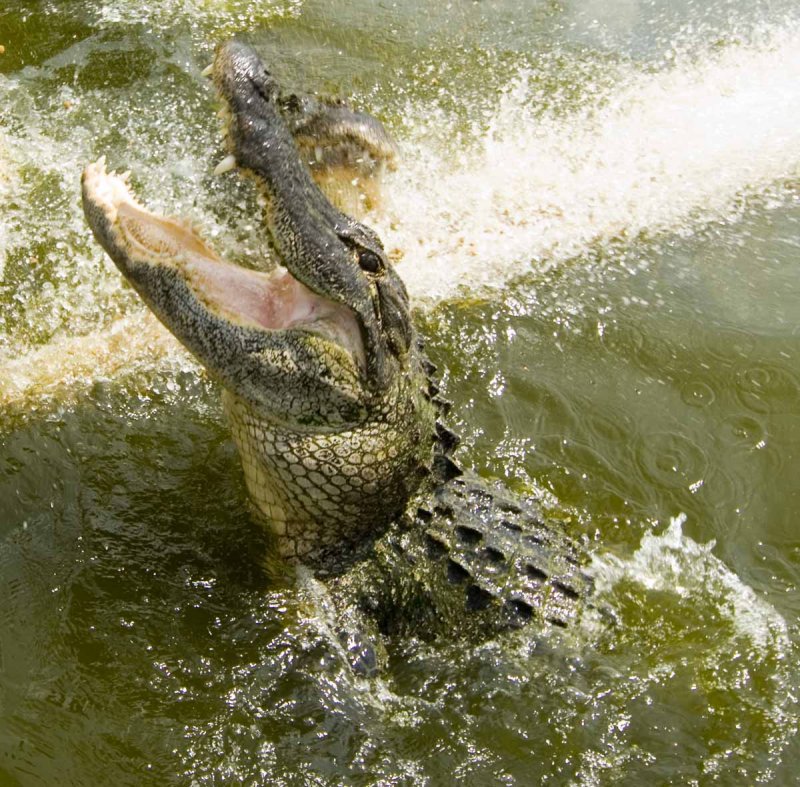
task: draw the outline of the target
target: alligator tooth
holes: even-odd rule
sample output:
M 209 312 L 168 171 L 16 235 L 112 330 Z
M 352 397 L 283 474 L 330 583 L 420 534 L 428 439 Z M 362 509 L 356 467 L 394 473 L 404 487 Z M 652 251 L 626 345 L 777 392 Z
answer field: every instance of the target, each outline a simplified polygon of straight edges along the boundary
M 213 62 L 201 71 L 201 76 L 206 77 L 210 77 L 213 72 Z
M 231 154 L 222 159 L 213 170 L 213 175 L 221 175 L 235 168 L 237 166 L 235 156 Z

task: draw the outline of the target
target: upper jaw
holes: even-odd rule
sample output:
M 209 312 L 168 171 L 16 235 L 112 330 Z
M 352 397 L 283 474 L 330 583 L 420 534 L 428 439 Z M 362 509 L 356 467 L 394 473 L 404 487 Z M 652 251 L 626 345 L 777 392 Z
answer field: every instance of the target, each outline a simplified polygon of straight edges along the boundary
M 411 326 L 406 289 L 386 257 L 380 240 L 373 231 L 337 210 L 314 183 L 307 168 L 301 161 L 294 141 L 280 111 L 278 85 L 250 46 L 232 40 L 218 47 L 212 70 L 213 80 L 226 109 L 226 143 L 238 166 L 255 178 L 266 201 L 266 222 L 279 256 L 292 275 L 314 292 L 346 307 L 353 312 L 362 334 L 366 359 L 365 385 L 378 394 L 390 384 L 410 346 Z

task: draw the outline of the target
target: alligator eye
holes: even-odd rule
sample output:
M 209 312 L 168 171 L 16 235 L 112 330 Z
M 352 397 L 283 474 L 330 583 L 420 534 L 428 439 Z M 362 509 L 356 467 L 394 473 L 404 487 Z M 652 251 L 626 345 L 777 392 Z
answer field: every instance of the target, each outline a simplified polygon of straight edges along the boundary
M 376 274 L 382 271 L 383 267 L 383 262 L 379 255 L 372 251 L 367 249 L 359 251 L 358 259 L 361 269 L 369 273 Z

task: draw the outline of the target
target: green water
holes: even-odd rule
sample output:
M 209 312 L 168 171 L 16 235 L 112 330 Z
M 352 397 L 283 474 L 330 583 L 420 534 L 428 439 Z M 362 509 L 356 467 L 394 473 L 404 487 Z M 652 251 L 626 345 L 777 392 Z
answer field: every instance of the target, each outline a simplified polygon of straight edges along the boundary
M 330 784 L 787 785 L 797 783 L 800 582 L 800 178 L 797 23 L 790 3 L 595 0 L 467 3 L 243 2 L 22 2 L 0 9 L 0 371 L 41 363 L 40 351 L 99 332 L 142 309 L 92 241 L 80 213 L 78 180 L 82 166 L 104 153 L 114 168 L 127 169 L 147 205 L 197 219 L 220 250 L 242 260 L 267 253 L 252 192 L 233 177 L 210 176 L 222 154 L 211 92 L 201 74 L 217 41 L 244 31 L 289 88 L 346 94 L 382 116 L 407 154 L 386 184 L 389 214 L 373 221 L 404 254 L 400 269 L 419 301 L 418 322 L 443 379 L 464 444 L 458 459 L 521 494 L 542 494 L 570 532 L 589 543 L 600 593 L 618 621 L 555 636 L 529 631 L 487 644 L 392 642 L 390 669 L 376 682 L 354 678 L 331 639 L 310 586 L 268 586 L 257 566 L 264 538 L 250 521 L 238 461 L 224 426 L 215 386 L 180 352 L 132 355 L 113 372 L 72 375 L 66 358 L 58 386 L 26 388 L 0 410 L 0 785 Z M 585 116 L 613 109 L 611 142 L 585 142 Z M 709 122 L 704 132 L 664 132 L 663 117 Z

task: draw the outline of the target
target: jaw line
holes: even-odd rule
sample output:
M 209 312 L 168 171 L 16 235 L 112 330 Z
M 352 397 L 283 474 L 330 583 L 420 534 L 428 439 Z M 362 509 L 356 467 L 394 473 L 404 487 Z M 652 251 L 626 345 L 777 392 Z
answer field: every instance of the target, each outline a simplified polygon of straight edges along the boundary
M 86 167 L 84 174 L 84 188 L 96 206 L 103 211 L 119 246 L 125 248 L 136 263 L 172 268 L 178 271 L 196 298 L 213 314 L 233 324 L 269 331 L 305 330 L 340 345 L 349 352 L 358 368 L 363 371 L 367 366 L 363 339 L 355 314 L 345 306 L 315 293 L 282 267 L 268 273 L 245 268 L 223 260 L 205 242 L 194 227 L 188 221 L 155 215 L 142 206 L 130 189 L 127 176 L 106 172 L 104 159 Z

